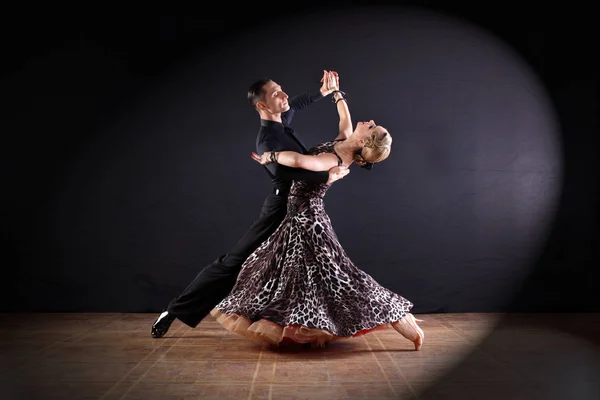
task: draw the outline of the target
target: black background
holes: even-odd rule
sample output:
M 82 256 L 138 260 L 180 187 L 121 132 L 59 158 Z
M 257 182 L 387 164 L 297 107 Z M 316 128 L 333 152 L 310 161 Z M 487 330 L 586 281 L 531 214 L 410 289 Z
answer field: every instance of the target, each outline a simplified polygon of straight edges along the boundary
M 355 120 L 374 118 L 395 135 L 395 156 L 368 173 L 356 167 L 345 181 L 332 188 L 326 204 L 340 238 L 355 262 L 389 287 L 414 301 L 416 312 L 535 311 L 589 311 L 598 310 L 597 137 L 597 84 L 593 20 L 584 6 L 526 6 L 516 3 L 402 2 L 355 9 L 331 2 L 302 4 L 250 4 L 207 11 L 148 9 L 136 11 L 94 7 L 38 9 L 36 15 L 15 11 L 4 26 L 3 121 L 3 207 L 6 277 L 2 308 L 7 311 L 101 311 L 156 312 L 181 291 L 200 268 L 228 250 L 257 215 L 269 187 L 267 176 L 249 159 L 258 125 L 256 114 L 245 103 L 245 90 L 254 79 L 268 75 L 282 84 L 289 94 L 316 89 L 323 67 L 340 71 L 342 88 L 348 92 Z M 477 175 L 491 165 L 471 157 L 469 140 L 488 146 L 481 157 L 508 160 L 515 155 L 516 134 L 496 143 L 481 139 L 481 123 L 457 134 L 465 126 L 440 118 L 440 109 L 419 107 L 440 90 L 431 84 L 425 92 L 414 81 L 425 83 L 445 66 L 417 65 L 408 68 L 402 54 L 390 59 L 384 44 L 416 28 L 400 16 L 394 32 L 393 18 L 406 10 L 400 4 L 467 22 L 506 45 L 540 83 L 558 127 L 560 159 L 543 159 L 549 152 L 536 153 L 538 171 L 553 179 L 553 186 L 531 188 L 537 199 L 524 206 L 514 196 L 518 179 Z M 335 137 L 336 116 L 327 98 L 296 118 L 294 124 L 308 145 Z M 460 93 L 446 88 L 444 101 L 432 98 L 432 104 L 450 107 L 464 125 L 485 114 L 489 102 L 474 110 L 467 97 L 495 93 L 463 85 Z M 543 224 L 531 237 L 519 235 L 519 223 L 540 203 L 550 211 L 530 218 Z M 414 55 L 437 49 L 428 42 L 413 42 Z M 482 208 L 498 212 L 486 214 L 476 210 L 478 196 L 491 196 Z M 498 231 L 491 235 L 482 218 L 493 220 Z M 481 194 L 483 181 L 498 191 Z M 490 80 L 502 78 L 489 71 Z M 397 49 L 405 51 L 409 39 Z

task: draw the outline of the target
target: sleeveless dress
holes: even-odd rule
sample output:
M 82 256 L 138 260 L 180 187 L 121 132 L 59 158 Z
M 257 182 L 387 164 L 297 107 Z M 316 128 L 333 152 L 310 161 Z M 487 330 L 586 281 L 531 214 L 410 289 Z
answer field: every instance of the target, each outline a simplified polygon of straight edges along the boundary
M 334 340 L 358 336 L 376 329 L 386 329 L 393 322 L 401 320 L 414 307 L 410 301 L 378 284 L 371 276 L 354 265 L 339 242 L 324 207 L 323 198 L 330 185 L 294 180 L 288 197 L 287 214 L 277 230 L 250 255 L 243 265 L 232 291 L 210 312 L 224 328 L 261 343 L 276 345 L 295 343 L 310 343 L 315 347 L 321 347 Z M 332 153 L 336 155 L 341 166 L 341 159 L 334 150 L 335 140 L 320 144 L 309 150 L 308 154 Z

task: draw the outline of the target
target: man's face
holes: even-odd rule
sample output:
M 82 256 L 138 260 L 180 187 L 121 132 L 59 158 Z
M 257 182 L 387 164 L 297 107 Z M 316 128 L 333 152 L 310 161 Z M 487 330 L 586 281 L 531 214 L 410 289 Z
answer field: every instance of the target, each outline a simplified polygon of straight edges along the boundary
M 273 81 L 269 81 L 268 83 L 263 86 L 264 99 L 257 103 L 257 107 L 261 110 L 266 111 L 271 114 L 282 113 L 287 111 L 291 108 L 288 103 L 288 96 L 282 89 L 280 85 Z

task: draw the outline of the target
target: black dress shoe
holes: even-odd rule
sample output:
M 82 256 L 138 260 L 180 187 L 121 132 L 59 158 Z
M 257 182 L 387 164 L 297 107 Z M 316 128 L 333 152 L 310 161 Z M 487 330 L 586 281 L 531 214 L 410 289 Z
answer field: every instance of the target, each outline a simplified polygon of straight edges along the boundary
M 161 313 L 152 326 L 151 332 L 152 338 L 160 338 L 164 336 L 167 332 L 175 319 L 175 317 L 170 314 L 166 311 Z

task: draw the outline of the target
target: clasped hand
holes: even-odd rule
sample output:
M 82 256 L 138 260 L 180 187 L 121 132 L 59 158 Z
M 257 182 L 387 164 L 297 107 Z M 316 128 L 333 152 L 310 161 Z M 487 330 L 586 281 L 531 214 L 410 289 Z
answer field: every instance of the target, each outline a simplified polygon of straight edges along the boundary
M 321 89 L 321 93 L 325 96 L 332 93 L 334 91 L 339 89 L 339 74 L 335 71 L 330 71 L 324 70 L 323 76 L 320 81 L 322 84 Z

